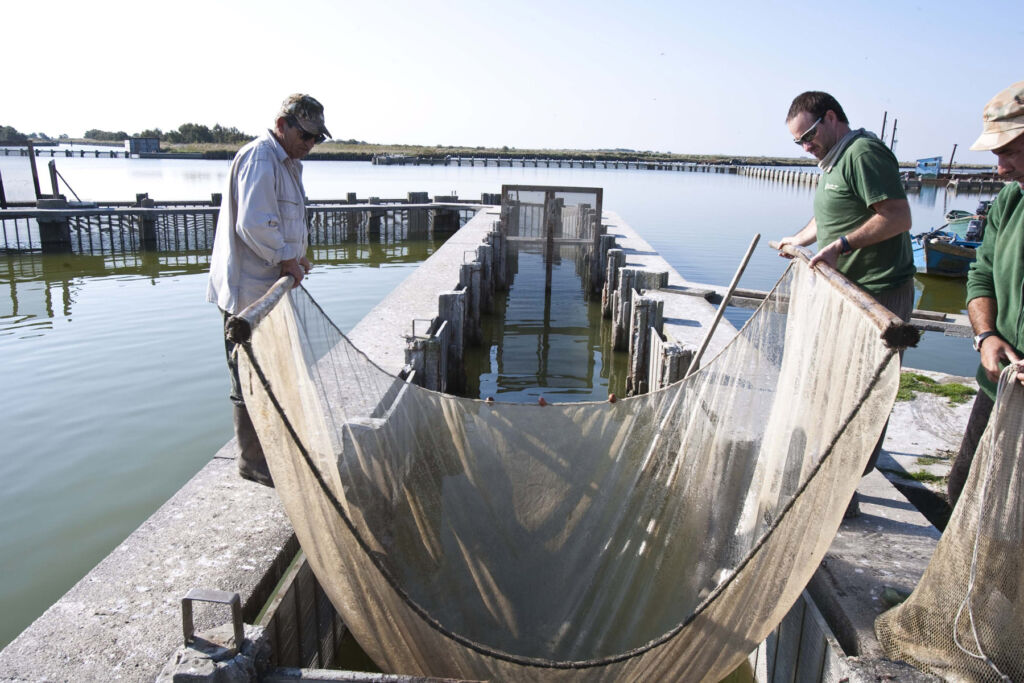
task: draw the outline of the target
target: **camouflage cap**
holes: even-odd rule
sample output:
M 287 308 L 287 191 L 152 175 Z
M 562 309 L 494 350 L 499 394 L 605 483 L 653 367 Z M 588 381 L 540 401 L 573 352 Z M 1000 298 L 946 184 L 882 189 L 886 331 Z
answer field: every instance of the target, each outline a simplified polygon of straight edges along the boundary
M 330 138 L 331 134 L 326 128 L 324 120 L 324 109 L 321 103 L 310 95 L 299 93 L 295 93 L 287 97 L 282 103 L 278 117 L 291 117 L 300 128 L 310 134 Z
M 969 149 L 973 150 L 993 150 L 1004 146 L 1024 133 L 1024 81 L 1019 81 L 999 93 L 988 102 L 983 113 L 983 133 Z

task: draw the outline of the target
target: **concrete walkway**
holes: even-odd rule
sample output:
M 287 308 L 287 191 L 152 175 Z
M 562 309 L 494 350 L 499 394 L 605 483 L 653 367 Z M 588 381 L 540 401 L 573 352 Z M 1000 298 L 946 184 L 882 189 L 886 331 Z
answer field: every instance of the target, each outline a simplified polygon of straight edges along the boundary
M 233 439 L 187 484 L 0 653 L 0 681 L 153 681 L 183 639 L 181 598 L 194 588 L 210 588 L 237 592 L 242 596 L 244 621 L 251 623 L 297 550 L 292 528 L 274 491 L 237 476 L 237 448 Z M 199 607 L 195 615 L 196 630 L 200 632 L 230 621 L 228 610 Z

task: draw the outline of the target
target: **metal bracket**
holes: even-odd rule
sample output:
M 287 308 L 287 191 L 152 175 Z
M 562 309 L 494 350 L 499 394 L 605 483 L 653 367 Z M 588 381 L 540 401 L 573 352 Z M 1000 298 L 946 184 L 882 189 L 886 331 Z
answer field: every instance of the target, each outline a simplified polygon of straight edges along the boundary
M 232 623 L 235 641 L 234 645 L 236 650 L 241 650 L 244 639 L 244 632 L 240 597 L 238 593 L 212 589 L 192 589 L 182 600 L 182 614 L 184 641 L 187 647 L 194 642 L 194 628 L 192 602 L 208 602 L 231 605 Z
M 412 321 L 412 326 L 411 337 L 418 339 L 427 339 L 430 337 L 429 328 L 433 323 L 433 319 L 424 319 L 414 318 Z M 416 322 L 428 322 L 428 332 L 423 335 L 416 335 Z

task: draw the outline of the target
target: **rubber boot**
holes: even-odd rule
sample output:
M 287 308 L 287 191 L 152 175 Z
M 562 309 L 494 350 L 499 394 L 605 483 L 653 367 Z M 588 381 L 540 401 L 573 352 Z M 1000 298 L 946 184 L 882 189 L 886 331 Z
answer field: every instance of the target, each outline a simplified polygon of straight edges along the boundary
M 245 405 L 234 405 L 234 427 L 240 453 L 238 461 L 239 473 L 242 478 L 270 487 L 275 487 L 259 440 Z

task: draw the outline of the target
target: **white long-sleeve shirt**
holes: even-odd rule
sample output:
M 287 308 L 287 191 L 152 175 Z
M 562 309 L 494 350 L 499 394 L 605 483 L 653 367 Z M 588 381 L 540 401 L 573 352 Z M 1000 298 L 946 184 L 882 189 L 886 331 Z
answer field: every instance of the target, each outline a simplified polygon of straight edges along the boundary
M 308 244 L 301 162 L 290 158 L 269 129 L 265 134 L 241 148 L 233 160 L 226 191 L 223 195 L 211 259 L 207 299 L 229 313 L 236 314 L 262 296 L 280 276 L 280 262 L 305 255 Z

